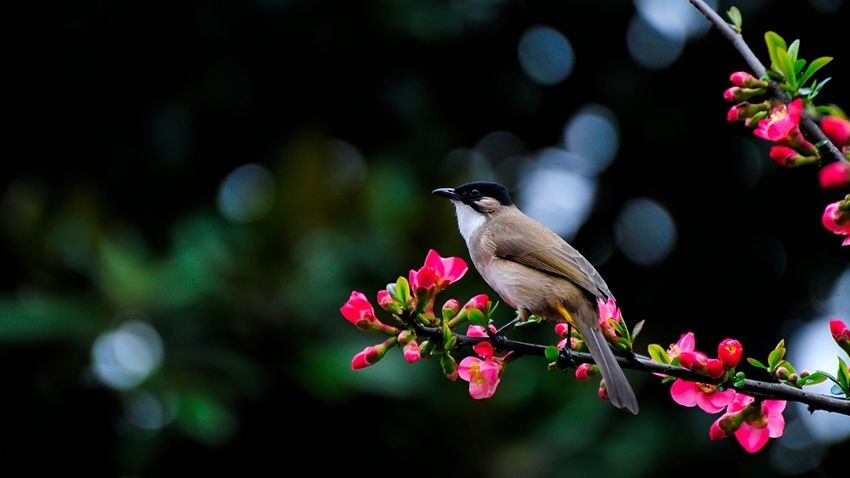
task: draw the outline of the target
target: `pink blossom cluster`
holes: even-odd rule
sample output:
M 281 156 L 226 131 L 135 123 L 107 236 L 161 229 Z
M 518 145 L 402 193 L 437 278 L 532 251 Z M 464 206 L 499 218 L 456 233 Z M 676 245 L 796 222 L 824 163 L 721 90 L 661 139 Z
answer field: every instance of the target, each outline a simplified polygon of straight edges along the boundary
M 799 125 L 804 113 L 804 101 L 797 97 L 787 104 L 774 100 L 768 100 L 758 103 L 752 103 L 748 100 L 766 94 L 769 84 L 766 80 L 756 78 L 747 72 L 740 71 L 732 74 L 729 79 L 734 85 L 724 92 L 724 99 L 737 103 L 727 112 L 727 120 L 731 122 L 741 121 L 753 129 L 754 136 L 776 143 L 769 151 L 770 158 L 781 166 L 791 167 L 821 162 L 821 157 L 816 147 L 805 138 L 800 130 Z M 823 115 L 820 119 L 820 127 L 829 140 L 842 152 L 845 158 L 824 165 L 819 172 L 819 182 L 821 187 L 826 189 L 846 187 L 850 182 L 850 122 L 845 117 L 834 115 Z M 846 208 L 838 212 L 840 201 L 828 205 L 823 215 L 823 224 L 827 230 L 840 235 L 850 235 L 850 212 Z M 842 246 L 850 245 L 850 236 L 843 241 Z
M 688 407 L 698 407 L 707 413 L 713 414 L 723 411 L 723 415 L 710 426 L 709 435 L 712 440 L 717 440 L 734 435 L 742 447 L 751 454 L 757 452 L 772 438 L 782 436 L 784 429 L 784 418 L 782 414 L 786 401 L 772 400 L 759 401 L 755 398 L 715 384 L 718 380 L 731 374 L 742 358 L 743 348 L 739 341 L 729 338 L 722 341 L 718 346 L 716 358 L 712 358 L 701 352 L 695 350 L 695 335 L 688 331 L 666 350 L 670 364 L 678 365 L 697 373 L 704 375 L 713 381 L 699 382 L 676 379 L 670 389 L 671 397 L 677 404 Z

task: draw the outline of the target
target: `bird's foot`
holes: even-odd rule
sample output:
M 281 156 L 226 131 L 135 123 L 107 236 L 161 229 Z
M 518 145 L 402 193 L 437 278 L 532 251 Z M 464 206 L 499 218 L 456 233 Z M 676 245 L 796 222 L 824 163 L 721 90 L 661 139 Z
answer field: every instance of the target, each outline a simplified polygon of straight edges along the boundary
M 499 336 L 503 336 L 508 330 L 512 328 L 520 321 L 520 317 L 518 316 L 504 325 L 496 331 L 494 335 Z

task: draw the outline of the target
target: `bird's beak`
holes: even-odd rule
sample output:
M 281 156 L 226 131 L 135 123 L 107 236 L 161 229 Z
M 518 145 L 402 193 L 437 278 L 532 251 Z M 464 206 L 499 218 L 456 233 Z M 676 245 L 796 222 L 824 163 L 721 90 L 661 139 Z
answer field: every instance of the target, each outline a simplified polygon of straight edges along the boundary
M 432 193 L 436 195 L 445 197 L 449 199 L 456 200 L 461 200 L 461 197 L 456 193 L 453 188 L 439 188 L 432 191 Z

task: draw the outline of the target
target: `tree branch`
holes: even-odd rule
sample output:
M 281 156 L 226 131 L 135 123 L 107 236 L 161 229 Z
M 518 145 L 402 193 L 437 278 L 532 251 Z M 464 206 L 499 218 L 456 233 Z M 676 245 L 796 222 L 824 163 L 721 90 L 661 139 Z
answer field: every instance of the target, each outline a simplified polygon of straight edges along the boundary
M 716 12 L 702 0 L 689 0 L 692 5 L 730 41 L 758 78 L 766 75 L 766 68 L 761 62 L 748 45 L 741 34 L 737 32 Z M 826 136 L 808 112 L 804 112 L 800 125 L 802 130 L 818 147 L 819 151 L 837 161 L 846 161 L 845 157 L 839 150 Z M 771 81 L 771 90 L 774 96 L 786 104 L 791 100 L 786 93 L 775 82 Z
M 850 400 L 816 393 L 811 393 L 784 383 L 745 379 L 743 385 L 733 389 L 755 397 L 793 401 L 807 404 L 810 412 L 821 410 L 838 413 L 850 416 Z M 651 373 L 660 373 L 693 382 L 719 384 L 720 380 L 707 377 L 684 368 L 655 362 L 645 356 L 634 354 L 631 358 L 620 355 L 615 357 L 622 368 Z M 513 352 L 512 359 L 522 355 L 535 356 L 544 356 L 547 346 L 543 345 L 512 340 L 503 335 L 493 335 L 489 337 L 475 337 L 454 333 L 458 346 L 471 346 L 488 339 L 497 350 Z M 557 364 L 559 368 L 566 370 L 578 363 L 596 363 L 589 353 L 570 351 L 568 359 L 563 352 L 559 357 Z M 427 337 L 441 344 L 443 337 L 442 328 L 424 326 L 418 321 L 404 317 L 408 324 L 412 326 L 419 337 Z

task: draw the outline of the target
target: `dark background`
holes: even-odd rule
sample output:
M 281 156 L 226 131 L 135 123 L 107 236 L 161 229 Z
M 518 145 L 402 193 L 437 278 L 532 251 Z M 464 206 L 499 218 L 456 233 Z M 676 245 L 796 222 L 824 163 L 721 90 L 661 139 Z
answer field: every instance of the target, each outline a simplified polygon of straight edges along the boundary
M 157 476 L 184 473 L 289 473 L 300 464 L 318 472 L 485 476 L 650 476 L 686 470 L 731 470 L 754 477 L 801 471 L 804 476 L 835 476 L 840 462 L 846 463 L 847 441 L 812 446 L 772 440 L 760 454 L 747 455 L 733 439 L 710 443 L 707 428 L 715 416 L 677 406 L 654 377 L 631 373 L 642 413 L 632 418 L 596 399 L 595 386 L 546 369 L 541 360 L 530 358 L 511 364 L 494 399 L 480 402 L 469 399 L 464 383 L 448 383 L 433 360 L 407 366 L 396 351 L 370 370 L 350 371 L 350 356 L 379 339 L 354 330 L 337 312 L 353 288 L 373 297 L 386 283 L 420 265 L 429 248 L 466 258 L 450 206 L 429 191 L 475 178 L 465 164 L 444 160 L 455 149 L 471 149 L 491 131 L 510 131 L 525 150 L 498 152 L 488 159 L 496 178 L 515 189 L 521 180 L 507 156 L 533 158 L 536 151 L 558 144 L 566 120 L 588 103 L 603 104 L 617 116 L 621 142 L 615 162 L 600 174 L 592 213 L 571 242 L 595 262 L 632 323 L 647 320 L 637 350 L 651 343 L 670 344 L 686 331 L 695 331 L 698 348 L 712 354 L 716 343 L 729 335 L 743 342 L 746 355 L 761 358 L 800 321 L 817 317 L 834 281 L 847 269 L 847 250 L 819 224 L 823 207 L 845 193 L 818 189 L 816 167 L 783 171 L 767 157 L 769 145 L 725 120 L 727 76 L 746 65 L 715 29 L 686 43 L 679 59 L 664 69 L 645 69 L 631 58 L 624 39 L 636 7 L 630 2 L 461 1 L 361 2 L 258 0 L 206 2 L 68 2 L 46 8 L 22 41 L 32 48 L 12 76 L 23 80 L 13 99 L 25 106 L 15 119 L 25 148 L 7 151 L 0 181 L 3 273 L 0 300 L 0 363 L 4 379 L 0 462 L 4 471 L 84 473 L 90 476 Z M 745 37 L 764 60 L 763 31 L 802 39 L 801 57 L 835 56 L 819 77 L 833 76 L 817 101 L 847 106 L 850 63 L 846 30 L 850 6 L 829 2 L 746 2 L 743 9 Z M 137 384 L 121 390 L 97 379 L 95 342 L 131 319 L 152 325 L 161 341 L 162 361 Z M 676 223 L 676 246 L 664 260 L 649 267 L 636 264 L 616 249 L 612 228 L 625 202 L 640 196 L 662 204 Z M 577 59 L 569 77 L 553 86 L 537 85 L 523 73 L 516 49 L 523 32 L 537 24 L 550 25 L 568 37 Z M 273 180 L 266 213 L 251 221 L 231 221 L 218 205 L 221 183 L 236 167 L 259 163 Z M 445 298 L 490 291 L 473 270 Z M 554 341 L 549 328 L 519 333 L 541 341 Z

